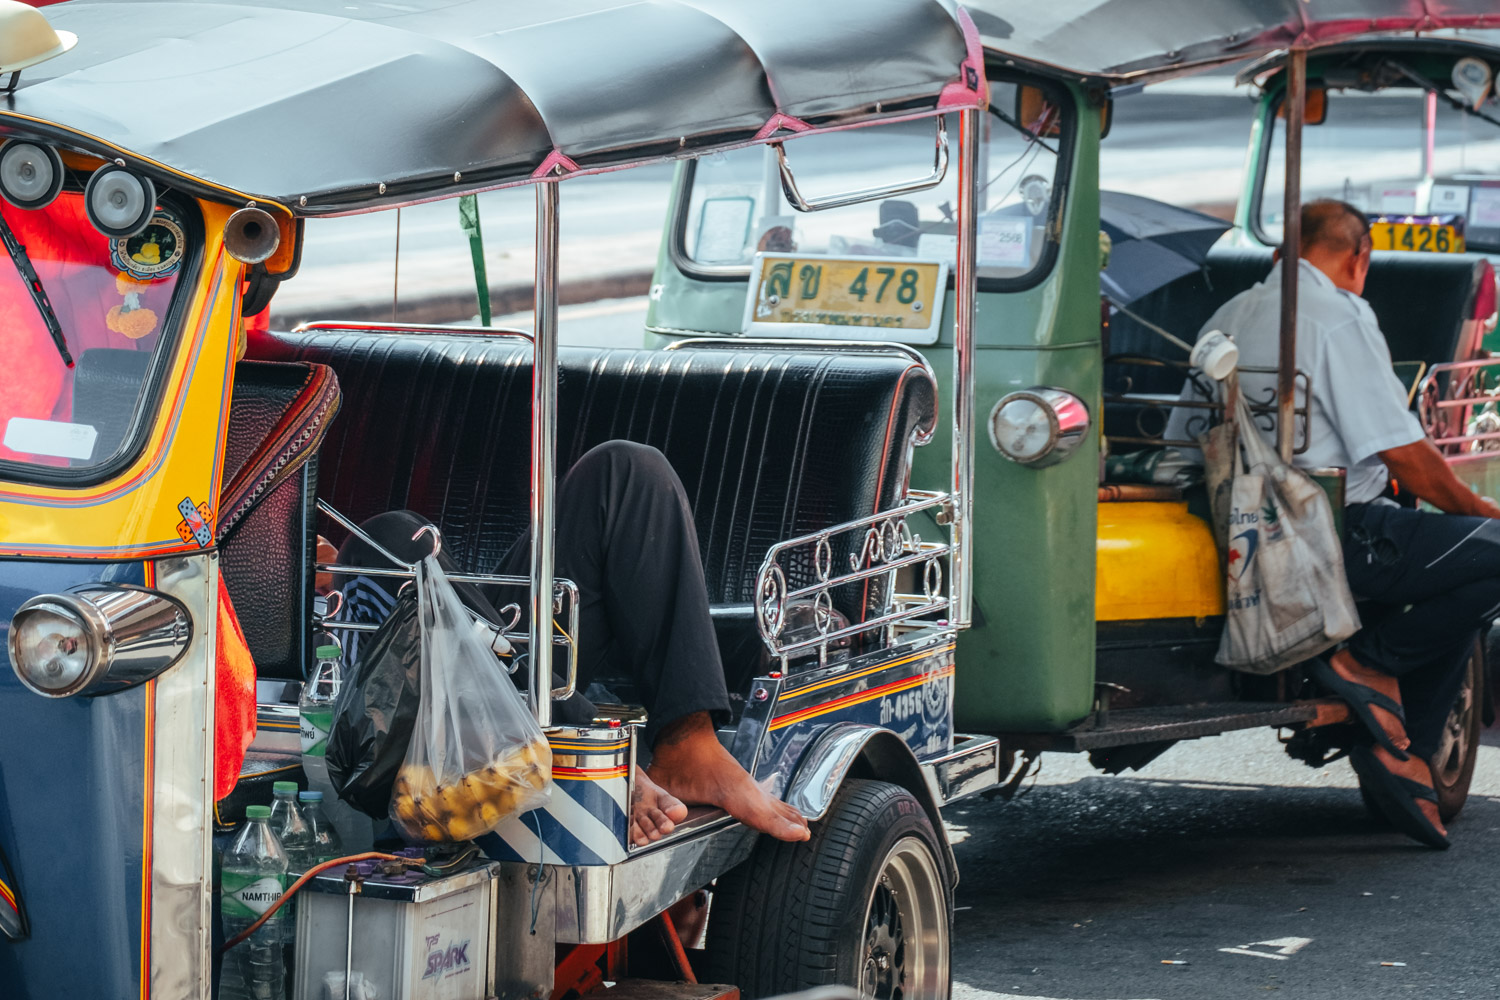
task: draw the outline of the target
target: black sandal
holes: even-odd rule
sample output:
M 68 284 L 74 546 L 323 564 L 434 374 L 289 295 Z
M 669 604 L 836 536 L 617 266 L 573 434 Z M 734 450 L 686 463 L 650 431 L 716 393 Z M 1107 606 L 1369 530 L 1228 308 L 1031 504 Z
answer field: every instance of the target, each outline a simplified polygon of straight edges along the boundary
M 1324 688 L 1347 703 L 1360 722 L 1367 728 L 1376 742 L 1399 760 L 1405 762 L 1410 756 L 1403 750 L 1395 746 L 1371 711 L 1372 706 L 1380 708 L 1392 714 L 1404 727 L 1406 720 L 1403 707 L 1397 702 L 1375 689 L 1343 677 L 1325 660 L 1320 658 L 1313 663 L 1310 675 Z
M 1363 781 L 1363 786 L 1382 813 L 1395 828 L 1413 839 L 1430 847 L 1445 850 L 1449 848 L 1450 842 L 1446 835 L 1427 818 L 1420 808 L 1417 800 L 1422 799 L 1436 803 L 1439 799 L 1434 789 L 1388 770 L 1369 746 L 1359 746 L 1350 750 L 1350 759 L 1356 772 Z

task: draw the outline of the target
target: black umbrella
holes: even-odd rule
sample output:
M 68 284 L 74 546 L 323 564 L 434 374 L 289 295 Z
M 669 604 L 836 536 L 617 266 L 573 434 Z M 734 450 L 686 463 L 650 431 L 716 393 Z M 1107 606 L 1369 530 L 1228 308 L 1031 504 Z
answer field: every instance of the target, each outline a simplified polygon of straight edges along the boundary
M 1106 298 L 1118 305 L 1128 304 L 1183 276 L 1200 270 L 1210 248 L 1233 224 L 1218 218 L 1144 197 L 1114 191 L 1100 191 L 1101 229 L 1110 237 L 1112 244 L 1108 266 L 1101 274 L 1101 289 Z

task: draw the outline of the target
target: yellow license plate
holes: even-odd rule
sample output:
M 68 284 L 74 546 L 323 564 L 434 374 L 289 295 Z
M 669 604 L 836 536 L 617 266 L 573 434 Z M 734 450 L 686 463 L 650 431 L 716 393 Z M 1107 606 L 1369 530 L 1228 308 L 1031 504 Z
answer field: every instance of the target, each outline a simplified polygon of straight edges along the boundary
M 1463 232 L 1456 227 L 1448 224 L 1393 222 L 1378 221 L 1371 224 L 1371 238 L 1374 249 L 1416 252 L 1445 253 L 1463 253 L 1467 249 Z
M 861 328 L 859 339 L 893 339 L 921 343 L 934 343 L 946 288 L 947 266 L 945 262 L 902 259 L 806 257 L 766 254 L 758 256 L 746 309 L 747 330 L 777 335 L 842 336 L 832 328 Z

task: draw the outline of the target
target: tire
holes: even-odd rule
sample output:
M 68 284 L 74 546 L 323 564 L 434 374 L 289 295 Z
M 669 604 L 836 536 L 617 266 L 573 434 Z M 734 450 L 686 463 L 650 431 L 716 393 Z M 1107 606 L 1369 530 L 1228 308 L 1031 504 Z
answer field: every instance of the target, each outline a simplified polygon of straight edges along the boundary
M 1484 659 L 1482 647 L 1476 643 L 1462 688 L 1445 725 L 1439 750 L 1428 763 L 1437 795 L 1440 818 L 1445 825 L 1457 818 L 1466 804 L 1476 764 L 1481 737 L 1484 690 Z M 1368 814 L 1382 824 L 1389 825 L 1361 781 L 1361 797 Z
M 735 985 L 750 1000 L 826 985 L 847 985 L 879 1000 L 947 1000 L 950 986 L 952 896 L 942 843 L 921 803 L 904 788 L 877 780 L 848 780 L 822 821 L 812 824 L 812 840 L 794 845 L 762 837 L 748 860 L 717 880 L 709 913 L 707 960 L 700 980 Z

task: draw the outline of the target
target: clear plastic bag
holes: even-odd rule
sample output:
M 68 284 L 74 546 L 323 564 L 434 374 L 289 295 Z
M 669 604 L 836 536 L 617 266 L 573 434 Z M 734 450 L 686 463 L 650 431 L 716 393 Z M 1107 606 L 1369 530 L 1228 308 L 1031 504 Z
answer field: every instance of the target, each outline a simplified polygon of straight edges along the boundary
M 507 818 L 546 804 L 551 792 L 551 752 L 548 744 L 518 692 L 434 557 L 429 556 L 419 564 L 417 581 L 421 637 L 421 700 L 407 753 L 393 786 L 390 815 L 398 830 L 410 840 L 432 842 L 466 841 L 495 829 Z

